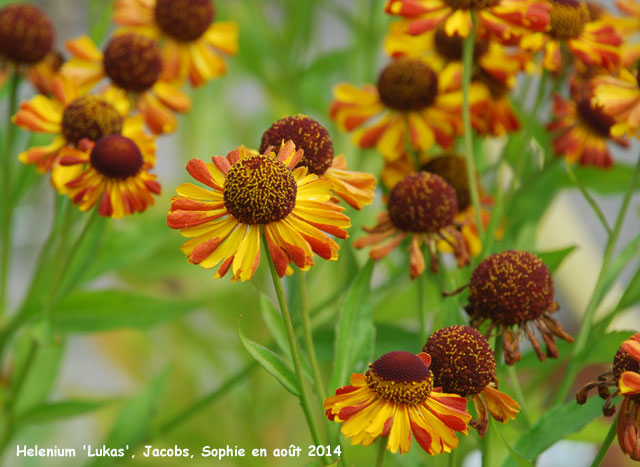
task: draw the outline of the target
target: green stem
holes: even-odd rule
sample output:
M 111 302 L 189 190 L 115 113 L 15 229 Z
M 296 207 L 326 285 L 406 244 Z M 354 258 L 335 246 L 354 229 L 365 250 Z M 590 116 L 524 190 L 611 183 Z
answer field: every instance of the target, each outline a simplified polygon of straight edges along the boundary
M 12 218 L 11 185 L 11 175 L 13 146 L 16 128 L 12 121 L 12 117 L 15 113 L 17 108 L 18 88 L 20 77 L 16 70 L 13 70 L 9 82 L 9 101 L 7 119 L 7 129 L 4 153 L 2 156 L 2 168 L 0 171 L 2 177 L 0 181 L 2 193 L 2 200 L 1 198 L 3 216 L 1 232 L 2 238 L 2 256 L 0 262 L 0 316 L 5 314 L 8 307 L 7 287 L 8 286 L 10 257 L 11 247 L 11 223 Z
M 268 259 L 269 265 L 274 286 L 285 325 L 286 330 L 291 352 L 294 369 L 298 380 L 300 392 L 300 402 L 313 440 L 316 445 L 322 444 L 316 424 L 313 415 L 303 376 L 299 350 L 285 294 L 266 240 L 266 236 L 263 235 L 263 240 L 264 250 Z M 322 459 L 326 464 L 326 458 Z
M 534 119 L 537 118 L 538 113 L 546 95 L 547 84 L 549 77 L 549 72 L 545 69 L 540 80 L 538 88 L 536 97 L 534 102 L 534 106 L 532 110 L 532 116 Z
M 607 232 L 609 236 L 613 233 L 604 214 L 600 208 L 596 201 L 591 195 L 583 184 L 579 180 L 576 176 L 571 167 L 571 164 L 566 160 L 566 166 L 568 174 L 573 183 L 576 185 L 586 200 L 589 204 L 596 215 Z
M 384 436 L 379 438 L 378 443 L 378 449 L 376 457 L 376 461 L 375 466 L 377 467 L 381 467 L 383 464 L 386 451 L 387 440 L 387 436 Z
M 507 372 L 513 389 L 518 402 L 521 408 L 520 415 L 526 426 L 528 428 L 532 425 L 528 414 L 528 410 L 525 396 L 520 383 L 518 375 L 516 370 L 515 365 L 507 365 Z
M 593 324 L 595 312 L 604 293 L 604 288 L 607 281 L 607 277 L 613 256 L 631 200 L 633 194 L 640 178 L 640 158 L 639 158 L 622 202 L 613 230 L 607 242 L 599 274 L 584 315 L 581 326 L 572 351 L 572 357 L 565 372 L 564 378 L 554 401 L 554 405 L 559 405 L 566 399 L 580 366 L 576 358 L 585 350 Z
M 591 465 L 591 467 L 596 467 L 600 466 L 606 455 L 617 433 L 617 426 L 618 414 L 617 414 L 611 425 L 603 442 L 598 451 L 598 452 Z
M 495 464 L 492 455 L 494 451 L 492 447 L 493 434 L 492 430 L 488 430 L 482 440 L 482 465 L 486 467 L 491 467 Z M 503 366 L 502 362 L 503 346 L 503 342 L 501 336 L 497 335 L 494 341 L 494 354 L 496 362 L 496 371 L 501 370 Z M 493 423 L 494 421 L 490 419 L 489 423 Z
M 317 359 L 313 339 L 308 301 L 307 284 L 306 285 L 305 273 L 302 271 L 298 271 L 300 298 L 302 307 L 303 329 L 303 335 L 307 352 L 312 369 L 315 382 L 315 390 L 322 402 L 326 399 L 326 392 L 322 376 Z
M 473 136 L 471 122 L 470 97 L 469 95 L 473 65 L 473 56 L 476 27 L 476 20 L 475 13 L 471 10 L 472 27 L 468 37 L 465 39 L 463 49 L 463 117 L 464 139 L 464 147 L 466 162 L 468 184 L 475 216 L 476 224 L 480 238 L 484 237 L 484 227 L 481 221 L 480 200 L 476 172 L 476 168 L 473 147 Z
M 425 345 L 427 338 L 426 326 L 425 305 L 424 294 L 425 296 L 423 274 L 422 274 L 416 278 L 417 286 L 417 306 L 419 326 L 420 344 L 421 346 Z M 438 312 L 434 310 L 434 314 Z

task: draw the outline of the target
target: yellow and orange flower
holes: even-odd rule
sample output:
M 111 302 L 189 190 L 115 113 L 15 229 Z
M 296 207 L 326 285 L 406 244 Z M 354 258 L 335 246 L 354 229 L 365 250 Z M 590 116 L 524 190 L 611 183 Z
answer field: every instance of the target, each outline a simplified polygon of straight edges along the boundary
M 74 80 L 83 91 L 87 91 L 95 86 L 103 78 L 107 77 L 111 80 L 104 93 L 128 106 L 131 99 L 139 111 L 143 114 L 148 128 L 155 134 L 169 133 L 177 129 L 177 120 L 172 112 L 187 112 L 191 106 L 191 99 L 176 86 L 160 79 L 162 68 L 162 58 L 160 49 L 155 41 L 148 37 L 136 34 L 118 34 L 111 39 L 102 53 L 88 36 L 83 36 L 66 42 L 66 46 L 73 56 L 71 60 L 63 65 L 60 73 Z
M 385 9 L 387 13 L 404 17 L 409 20 L 407 28 L 407 32 L 412 35 L 418 35 L 437 28 L 442 25 L 448 36 L 468 37 L 472 27 L 472 12 L 477 15 L 480 30 L 481 34 L 508 44 L 517 44 L 520 39 L 534 31 L 544 31 L 549 23 L 549 5 L 539 0 L 388 0 Z
M 635 75 L 625 69 L 621 69 L 618 76 L 598 76 L 593 79 L 594 92 L 593 105 L 602 106 L 605 113 L 613 117 L 616 122 L 611 128 L 610 134 L 614 137 L 621 137 L 625 135 L 632 137 L 640 133 L 640 74 L 638 70 L 634 70 Z
M 373 201 L 376 182 L 375 176 L 369 173 L 349 171 L 347 165 L 346 158 L 342 154 L 334 158 L 334 152 L 333 143 L 326 128 L 316 121 L 304 115 L 287 116 L 277 121 L 263 133 L 259 152 L 264 152 L 269 146 L 279 147 L 289 140 L 293 141 L 296 147 L 304 151 L 300 165 L 308 168 L 309 172 L 330 180 L 332 184 L 332 191 L 340 198 L 356 209 L 360 209 Z
M 188 76 L 193 86 L 198 86 L 225 73 L 227 66 L 220 53 L 234 56 L 238 48 L 238 32 L 237 23 L 214 21 L 215 9 L 211 0 L 116 0 L 114 12 L 114 22 L 126 27 L 126 30 L 148 35 L 158 40 L 162 45 L 163 69 L 162 79 L 171 82 L 183 83 Z
M 261 154 L 247 150 L 244 146 L 229 152 L 226 157 L 214 156 L 210 164 L 194 158 L 187 165 L 187 170 L 194 178 L 208 187 L 207 189 L 188 183 L 177 188 L 178 196 L 173 197 L 167 223 L 169 227 L 181 230 L 182 235 L 191 238 L 182 247 L 190 262 L 207 269 L 215 267 L 222 262 L 214 278 L 223 277 L 231 267 L 234 281 L 251 279 L 258 266 L 260 258 L 260 238 L 264 235 L 278 274 L 293 273 L 289 263 L 294 263 L 302 270 L 308 270 L 314 263 L 313 252 L 328 260 L 337 260 L 339 245 L 325 233 L 340 238 L 348 238 L 346 230 L 350 225 L 349 218 L 341 212 L 345 209 L 331 202 L 331 182 L 309 172 L 305 166 L 296 168 L 302 159 L 303 151 L 296 150 L 294 142 L 289 141 L 275 154 L 270 146 Z
M 85 139 L 78 149 L 72 149 L 60 158 L 60 165 L 68 167 L 80 166 L 82 170 L 79 175 L 66 183 L 66 193 L 82 211 L 86 211 L 98 204 L 98 212 L 101 216 L 117 218 L 145 211 L 147 207 L 154 204 L 153 194 L 159 195 L 162 187 L 156 180 L 157 176 L 147 172 L 153 166 L 154 158 L 146 157 L 133 140 L 119 134 L 112 134 L 101 139 L 95 144 Z
M 487 340 L 480 332 L 473 328 L 458 325 L 443 328 L 431 334 L 422 350 L 432 357 L 431 369 L 434 379 L 434 386 L 441 387 L 444 392 L 457 394 L 463 397 L 471 397 L 474 402 L 478 419 L 471 422 L 472 426 L 477 429 L 480 436 L 484 436 L 488 427 L 490 412 L 494 419 L 504 423 L 515 418 L 519 411 L 520 407 L 518 403 L 506 394 L 497 389 L 496 362 L 494 354 Z
M 433 376 L 430 369 L 431 359 L 428 354 L 422 353 L 416 355 L 408 352 L 396 351 L 384 355 L 370 365 L 366 374 L 355 373 L 351 375 L 350 384 L 337 389 L 335 395 L 327 398 L 324 403 L 327 417 L 331 420 L 342 424 L 341 431 L 353 444 L 370 445 L 380 437 L 387 437 L 385 448 L 395 454 L 399 449 L 402 455 L 410 450 L 412 433 L 419 445 L 431 456 L 452 451 L 459 443 L 455 432 L 468 433 L 468 423 L 471 417 L 466 411 L 466 399 L 454 394 L 442 393 L 440 388 L 434 388 Z
M 34 164 L 39 172 L 51 171 L 51 182 L 60 193 L 66 192 L 66 182 L 79 175 L 79 167 L 65 168 L 60 165 L 60 159 L 67 155 L 75 154 L 82 147 L 87 148 L 80 143 L 88 141 L 95 143 L 102 138 L 114 134 L 121 134 L 134 140 L 144 155 L 146 160 L 153 162 L 155 155 L 155 143 L 153 138 L 144 132 L 144 123 L 140 116 L 126 117 L 126 110 L 116 103 L 98 95 L 81 94 L 74 82 L 63 78 L 59 78 L 54 81 L 52 88 L 52 97 L 37 95 L 30 100 L 22 103 L 13 120 L 15 124 L 26 130 L 56 135 L 51 143 L 46 146 L 38 146 L 32 147 L 19 154 L 19 160 L 25 164 Z
M 605 416 L 612 416 L 616 410 L 612 403 L 616 397 L 622 395 L 623 400 L 619 409 L 617 424 L 617 438 L 622 451 L 636 461 L 640 461 L 640 400 L 638 396 L 640 392 L 640 332 L 624 342 L 615 354 L 611 370 L 599 376 L 595 382 L 588 383 L 580 389 L 576 395 L 576 399 L 579 404 L 584 404 L 588 397 L 588 393 L 596 387 L 601 398 L 606 399 L 602 409 Z M 616 388 L 615 392 L 611 393 L 610 388 Z
M 559 72 L 569 64 L 563 63 L 563 46 L 573 55 L 576 67 L 581 70 L 592 67 L 603 67 L 611 72 L 620 64 L 622 39 L 617 33 L 613 25 L 603 20 L 593 21 L 586 3 L 582 0 L 548 0 L 552 7 L 550 15 L 550 27 L 548 32 L 541 32 L 529 35 L 523 38 L 520 45 L 524 49 L 536 52 L 544 49 L 543 68 L 555 73 Z
M 453 146 L 455 136 L 462 131 L 461 111 L 462 97 L 457 70 L 449 67 L 437 73 L 421 59 L 400 59 L 392 62 L 382 70 L 376 86 L 368 84 L 360 88 L 347 83 L 338 84 L 334 89 L 334 100 L 331 105 L 330 116 L 343 131 L 352 131 L 366 125 L 354 134 L 354 140 L 357 145 L 364 148 L 376 146 L 382 155 L 389 160 L 397 160 L 406 150 L 406 141 L 416 151 L 426 151 L 436 143 L 445 148 Z M 470 103 L 472 108 L 487 98 L 486 89 L 473 83 L 470 88 Z
M 449 244 L 460 266 L 468 264 L 470 257 L 466 242 L 454 224 L 459 209 L 455 190 L 441 176 L 428 172 L 420 172 L 407 176 L 395 185 L 389 196 L 387 210 L 379 214 L 376 226 L 363 229 L 370 234 L 355 241 L 354 246 L 358 248 L 375 245 L 370 251 L 370 256 L 374 261 L 383 258 L 400 245 L 407 236 L 411 236 L 410 249 L 410 275 L 413 280 L 424 272 L 425 262 L 422 247 L 423 242 L 428 246 L 431 259 L 430 263 L 431 271 L 436 272 L 440 269 L 436 251 L 437 243 L 441 240 Z
M 576 96 L 579 101 L 567 100 L 556 93 L 553 106 L 554 120 L 546 128 L 554 134 L 553 145 L 556 156 L 565 156 L 570 163 L 578 162 L 582 165 L 592 165 L 603 168 L 607 168 L 613 165 L 613 159 L 608 147 L 608 142 L 611 141 L 622 147 L 628 147 L 627 139 L 611 137 L 610 131 L 615 122 L 613 118 L 605 114 L 601 106 L 593 104 L 589 96 L 584 97 Z
M 23 3 L 7 5 L 0 9 L 0 88 L 10 74 L 14 72 L 26 76 L 39 92 L 46 94 L 50 91 L 51 83 L 61 65 L 61 57 L 52 48 L 55 33 L 53 25 L 47 15 L 39 7 Z

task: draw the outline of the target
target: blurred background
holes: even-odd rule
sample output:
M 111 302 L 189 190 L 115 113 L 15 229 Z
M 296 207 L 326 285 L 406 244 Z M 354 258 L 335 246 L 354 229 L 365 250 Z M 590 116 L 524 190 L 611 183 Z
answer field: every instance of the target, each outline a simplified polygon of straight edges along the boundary
M 96 402 L 95 410 L 63 421 L 37 420 L 17 435 L 1 464 L 9 466 L 74 466 L 87 464 L 80 447 L 84 444 L 100 446 L 108 441 L 115 423 L 148 433 L 137 441 L 160 448 L 180 446 L 197 454 L 193 460 L 126 458 L 121 462 L 130 465 L 300 465 L 308 458 L 216 460 L 198 457 L 201 446 L 280 449 L 296 443 L 305 449 L 311 443 L 298 402 L 261 368 L 257 368 L 238 341 L 237 328 L 252 339 L 267 346 L 271 339 L 258 309 L 259 293 L 273 294 L 266 268 L 261 266 L 253 282 L 233 284 L 228 278 L 213 280 L 211 272 L 188 264 L 180 249 L 183 239 L 164 222 L 174 188 L 190 178 L 183 167 L 189 159 L 223 155 L 241 144 L 257 148 L 263 131 L 284 115 L 304 113 L 324 124 L 332 135 L 337 154 L 344 153 L 353 169 L 378 172 L 383 162 L 377 153 L 358 150 L 326 117 L 333 84 L 343 81 L 358 84 L 375 81 L 385 61 L 381 44 L 390 18 L 382 13 L 382 0 L 217 0 L 217 19 L 237 21 L 240 32 L 239 55 L 228 60 L 229 74 L 192 92 L 193 110 L 181 118 L 177 133 L 159 138 L 157 172 L 164 191 L 151 210 L 121 221 L 107 222 L 103 242 L 84 275 L 93 290 L 119 288 L 155 297 L 153 302 L 119 304 L 140 311 L 140 320 L 123 329 L 110 329 L 108 322 L 100 332 L 89 334 L 81 325 L 41 356 L 41 371 L 52 373 L 31 390 L 45 394 L 51 389 L 50 400 L 84 399 Z M 542 251 L 578 246 L 554 275 L 561 312 L 557 316 L 569 332 L 575 332 L 597 276 L 606 240 L 596 218 L 577 190 L 560 190 L 540 219 L 521 231 L 521 247 Z M 377 327 L 376 356 L 391 350 L 414 350 L 418 344 L 414 289 L 398 256 L 391 256 L 389 268 L 376 267 L 372 299 Z M 319 357 L 326 372 L 330 372 L 335 317 L 349 283 L 368 255 L 344 246 L 338 264 L 319 263 L 308 274 L 311 305 L 318 330 Z M 16 249 L 11 280 L 12 302 L 17 305 L 25 292 L 36 256 L 50 222 L 53 192 L 43 176 L 16 208 Z M 64 51 L 64 41 L 82 34 L 109 32 L 112 0 L 35 0 L 51 17 L 57 29 L 57 49 Z M 543 455 L 539 465 L 587 466 L 611 420 L 601 420 Z M 15 458 L 14 445 L 76 447 L 79 458 Z M 379 195 L 372 206 L 360 213 L 347 209 L 352 219 L 351 240 L 360 236 L 361 225 L 371 225 L 383 205 Z M 637 195 L 623 230 L 622 245 L 630 242 L 639 232 Z M 638 329 L 640 309 L 631 307 L 613 326 L 620 329 Z M 618 210 L 620 195 L 596 195 L 611 223 Z M 422 465 L 419 449 L 405 456 L 388 456 L 387 465 Z M 525 390 L 543 402 L 553 396 L 553 385 L 537 382 Z M 348 463 L 366 466 L 372 450 L 348 447 Z M 603 312 L 615 305 L 625 287 L 621 284 L 603 302 Z M 478 465 L 479 455 L 470 443 L 464 465 Z M 636 160 L 639 147 L 635 143 L 631 150 L 618 154 L 620 161 Z M 621 278 L 623 283 L 637 271 L 640 247 L 636 247 L 636 260 Z M 624 465 L 615 444 L 607 461 L 611 465 Z M 199 399 L 204 402 L 183 418 L 173 418 Z M 585 381 L 593 379 L 603 367 L 583 371 Z M 139 403 L 152 393 L 155 404 Z M 29 98 L 28 86 L 23 86 L 24 98 Z M 106 300 L 105 308 L 118 305 Z M 433 465 L 444 462 L 435 457 Z

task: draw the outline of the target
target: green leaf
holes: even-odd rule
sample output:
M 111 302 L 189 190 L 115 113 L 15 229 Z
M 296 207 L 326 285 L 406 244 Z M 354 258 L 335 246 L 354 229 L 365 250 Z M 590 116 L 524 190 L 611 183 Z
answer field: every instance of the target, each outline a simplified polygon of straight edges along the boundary
M 164 370 L 150 382 L 142 392 L 125 402 L 118 415 L 111 430 L 104 443 L 108 448 L 124 449 L 127 447 L 132 447 L 142 442 L 148 437 L 150 430 L 152 416 L 156 409 L 159 400 L 164 390 L 169 372 Z M 109 463 L 114 461 L 108 458 L 102 458 L 97 458 L 92 462 L 87 464 L 93 467 Z
M 372 356 L 375 332 L 370 296 L 370 285 L 373 268 L 373 263 L 370 259 L 365 266 L 355 278 L 348 292 L 341 310 L 336 327 L 335 358 L 334 369 L 329 386 L 333 388 L 341 386 L 347 382 L 349 372 L 358 367 L 363 367 Z
M 605 363 L 611 364 L 618 349 L 624 340 L 628 339 L 635 333 L 632 331 L 613 331 L 602 336 L 592 337 L 583 354 L 575 359 L 581 363 L 581 366 L 585 367 L 590 364 Z
M 582 166 L 576 165 L 573 169 L 576 176 L 582 184 L 601 195 L 612 195 L 619 194 L 625 191 L 629 185 L 634 170 L 634 166 L 627 164 L 617 162 L 614 166 L 605 171 L 596 167 Z M 571 187 L 572 181 L 567 177 L 560 182 L 565 186 Z
M 512 447 L 503 434 L 499 428 L 499 424 L 493 421 L 489 425 L 493 431 L 497 433 L 503 442 L 503 443 L 509 452 L 511 456 L 511 460 L 514 460 L 519 466 L 524 467 L 532 467 L 534 464 L 525 458 Z
M 578 247 L 574 245 L 572 246 L 556 250 L 543 252 L 538 252 L 537 254 L 543 261 L 547 266 L 553 275 L 555 273 L 562 263 L 562 262 Z
M 18 425 L 31 424 L 47 423 L 62 419 L 67 419 L 71 417 L 84 415 L 99 409 L 114 402 L 114 398 L 105 400 L 71 400 L 42 404 L 31 409 L 22 414 L 17 421 Z
M 259 299 L 259 307 L 262 317 L 277 345 L 280 350 L 290 359 L 290 349 L 282 316 L 273 304 L 265 295 L 261 293 Z
M 591 397 L 583 406 L 573 402 L 551 409 L 538 419 L 534 425 L 518 439 L 514 446 L 514 450 L 529 461 L 533 461 L 544 451 L 560 440 L 580 430 L 597 417 L 602 415 L 602 400 L 596 397 Z M 502 467 L 510 467 L 518 465 L 513 458 L 508 458 Z
M 292 369 L 277 354 L 265 347 L 245 337 L 242 333 L 238 324 L 238 335 L 242 344 L 250 355 L 269 373 L 277 379 L 289 392 L 298 397 L 300 393 L 298 381 Z
M 616 307 L 617 310 L 623 310 L 629 307 L 633 306 L 640 301 L 640 268 L 632 278 L 629 283 L 625 291 L 619 301 Z
M 144 329 L 179 317 L 197 308 L 198 303 L 190 301 L 164 299 L 121 290 L 102 290 L 98 291 L 87 291 L 72 293 L 57 307 L 52 315 L 53 321 L 62 332 L 93 332 L 128 327 Z

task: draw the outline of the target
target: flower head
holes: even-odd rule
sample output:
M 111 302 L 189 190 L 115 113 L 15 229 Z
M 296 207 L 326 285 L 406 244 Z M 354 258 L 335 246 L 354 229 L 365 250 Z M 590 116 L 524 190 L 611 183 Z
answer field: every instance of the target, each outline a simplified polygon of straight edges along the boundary
M 53 43 L 54 29 L 47 15 L 40 8 L 27 4 L 11 4 L 0 9 L 0 55 L 20 64 L 33 64 L 43 59 L 50 51 Z
M 472 397 L 480 420 L 470 422 L 478 430 L 481 436 L 485 435 L 488 424 L 488 411 L 497 420 L 505 423 L 510 419 L 514 419 L 519 410 L 519 404 L 505 394 L 497 390 L 497 377 L 495 371 L 496 364 L 494 354 L 487 341 L 476 329 L 465 326 L 450 326 L 439 330 L 431 335 L 424 346 L 423 351 L 430 355 L 432 360 L 431 369 L 436 387 L 441 387 L 444 392 L 457 394 L 463 397 Z
M 171 228 L 180 229 L 183 235 L 192 238 L 181 247 L 191 263 L 210 269 L 221 263 L 215 277 L 220 278 L 232 267 L 233 280 L 249 280 L 259 265 L 260 251 L 260 237 L 264 235 L 279 276 L 292 272 L 289 264 L 294 263 L 303 271 L 314 265 L 313 252 L 328 260 L 337 260 L 339 246 L 324 232 L 340 238 L 347 238 L 346 228 L 350 226 L 349 218 L 342 214 L 343 208 L 329 202 L 331 182 L 309 173 L 306 167 L 296 167 L 302 159 L 302 150 L 296 150 L 294 143 L 289 141 L 281 147 L 276 155 L 269 146 L 262 154 L 246 150 L 243 146 L 229 153 L 226 157 L 214 156 L 210 164 L 194 158 L 187 165 L 187 172 L 210 189 L 205 189 L 189 183 L 181 185 L 177 190 L 179 196 L 173 197 L 167 223 Z
M 471 326 L 477 327 L 486 320 L 491 320 L 490 329 L 497 327 L 502 334 L 506 363 L 510 365 L 520 360 L 519 337 L 523 329 L 529 338 L 540 360 L 546 359 L 538 342 L 529 326 L 534 325 L 542 335 L 547 347 L 547 357 L 558 358 L 558 352 L 554 336 L 573 342 L 572 338 L 562 330 L 561 325 L 550 315 L 559 308 L 554 299 L 554 286 L 550 271 L 540 258 L 528 252 L 510 250 L 490 256 L 480 263 L 473 272 L 469 286 L 469 303 L 466 308 L 471 317 Z
M 615 354 L 611 370 L 599 376 L 595 382 L 591 382 L 582 387 L 576 395 L 576 399 L 579 404 L 584 404 L 588 398 L 588 394 L 593 388 L 597 388 L 600 396 L 606 400 L 603 406 L 603 414 L 608 417 L 615 413 L 616 408 L 611 405 L 616 396 L 624 395 L 619 411 L 617 426 L 617 435 L 619 444 L 623 452 L 627 454 L 635 461 L 640 461 L 640 332 L 624 341 Z M 617 389 L 612 393 L 609 388 Z
M 183 83 L 188 77 L 194 86 L 198 86 L 225 73 L 227 66 L 221 54 L 234 55 L 238 47 L 238 32 L 236 23 L 216 21 L 216 10 L 212 0 L 116 0 L 114 18 L 115 23 L 125 26 L 126 30 L 147 34 L 160 42 L 162 49 L 163 60 L 162 79 L 172 82 Z
M 350 384 L 336 390 L 336 395 L 327 398 L 323 404 L 329 419 L 343 424 L 340 431 L 355 444 L 370 445 L 380 436 L 388 436 L 386 447 L 392 452 L 406 453 L 410 449 L 412 431 L 417 441 L 426 452 L 433 455 L 451 451 L 459 444 L 455 432 L 468 433 L 467 424 L 471 417 L 466 411 L 466 400 L 454 394 L 443 393 L 433 387 L 433 377 L 429 368 L 431 359 L 425 352 L 417 355 L 408 352 L 396 351 L 384 355 L 370 365 L 366 374 L 352 373 Z
M 156 134 L 172 132 L 177 128 L 177 122 L 173 112 L 186 112 L 191 106 L 191 99 L 176 86 L 160 79 L 163 61 L 160 49 L 155 41 L 147 36 L 131 33 L 116 34 L 107 44 L 102 53 L 88 37 L 84 36 L 67 42 L 66 46 L 74 57 L 62 66 L 61 74 L 75 82 L 82 92 L 86 92 L 94 87 L 103 78 L 108 77 L 111 83 L 103 90 L 103 94 L 118 102 L 118 106 L 128 110 L 132 101 L 142 115 L 149 129 Z
M 369 234 L 353 243 L 356 248 L 372 245 L 378 245 L 371 249 L 370 256 L 374 260 L 383 258 L 399 245 L 407 235 L 411 236 L 410 275 L 414 279 L 424 272 L 425 266 L 421 243 L 427 243 L 431 256 L 431 270 L 437 273 L 439 266 L 435 251 L 436 241 L 442 239 L 451 245 L 460 266 L 469 262 L 469 255 L 465 243 L 460 234 L 453 225 L 458 209 L 458 205 L 454 189 L 440 176 L 427 172 L 419 172 L 407 176 L 395 185 L 388 199 L 388 210 L 379 215 L 377 226 L 365 229 Z
M 19 154 L 20 161 L 26 164 L 34 164 L 40 172 L 51 171 L 53 185 L 63 194 L 66 190 L 66 183 L 80 174 L 80 167 L 75 165 L 64 167 L 60 165 L 60 159 L 65 156 L 86 158 L 91 147 L 90 143 L 95 143 L 104 137 L 116 134 L 121 134 L 134 140 L 149 161 L 154 161 L 155 145 L 153 138 L 143 131 L 143 123 L 140 117 L 128 117 L 125 110 L 107 96 L 82 94 L 72 81 L 59 78 L 53 82 L 51 98 L 39 95 L 21 104 L 13 120 L 19 127 L 36 132 L 49 133 L 56 136 L 48 146 L 34 146 Z M 86 152 L 82 157 L 77 152 Z
M 332 190 L 339 197 L 356 209 L 360 209 L 365 205 L 369 204 L 373 201 L 376 178 L 370 173 L 348 171 L 345 155 L 340 155 L 334 158 L 334 151 L 332 139 L 325 127 L 315 120 L 303 115 L 286 116 L 275 122 L 263 133 L 259 151 L 264 152 L 269 146 L 279 147 L 287 141 L 292 140 L 298 149 L 302 149 L 304 154 L 299 166 L 304 166 L 312 173 L 326 178 L 332 182 Z
M 635 136 L 640 133 L 640 120 L 637 116 L 640 111 L 640 73 L 637 68 L 631 72 L 625 69 L 620 70 L 618 76 L 598 76 L 593 79 L 594 93 L 593 104 L 601 107 L 606 114 L 614 118 L 615 123 L 610 130 L 612 137 Z
M 554 110 L 555 120 L 546 127 L 555 135 L 553 142 L 554 152 L 559 156 L 565 156 L 569 162 L 579 161 L 581 165 L 592 165 L 603 168 L 607 168 L 613 165 L 613 159 L 608 147 L 608 141 L 610 140 L 622 147 L 627 147 L 628 143 L 625 139 L 610 137 L 610 131 L 615 122 L 614 118 L 605 113 L 602 106 L 595 104 L 589 96 L 581 97 L 577 96 L 577 102 L 565 99 L 556 93 L 554 97 Z
M 81 174 L 66 183 L 67 194 L 81 210 L 86 211 L 98 204 L 98 211 L 101 216 L 119 218 L 138 212 L 144 212 L 149 205 L 154 205 L 153 195 L 160 195 L 161 188 L 155 177 L 147 171 L 153 166 L 153 160 L 146 159 L 140 149 L 133 140 L 119 134 L 112 134 L 101 139 L 94 144 L 85 140 L 90 149 L 87 156 L 87 152 L 76 151 L 71 154 L 62 156 L 60 162 L 61 166 L 81 166 Z
M 377 147 L 386 160 L 397 160 L 406 150 L 406 140 L 410 142 L 412 149 L 419 151 L 426 151 L 436 143 L 445 148 L 452 146 L 456 135 L 461 132 L 462 126 L 461 118 L 462 94 L 459 81 L 452 70 L 446 70 L 436 73 L 425 60 L 414 58 L 402 58 L 391 62 L 380 73 L 376 86 L 368 85 L 360 88 L 344 83 L 337 85 L 334 90 L 335 98 L 331 106 L 330 113 L 331 118 L 336 121 L 342 130 L 351 131 L 363 127 L 354 134 L 355 143 L 362 147 Z M 470 89 L 470 102 L 474 107 L 486 97 L 486 93 L 473 84 Z M 373 120 L 373 124 L 366 123 Z

